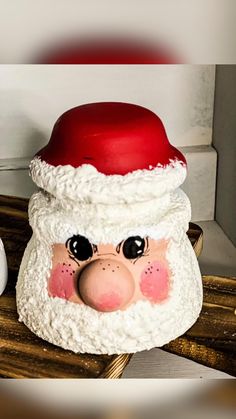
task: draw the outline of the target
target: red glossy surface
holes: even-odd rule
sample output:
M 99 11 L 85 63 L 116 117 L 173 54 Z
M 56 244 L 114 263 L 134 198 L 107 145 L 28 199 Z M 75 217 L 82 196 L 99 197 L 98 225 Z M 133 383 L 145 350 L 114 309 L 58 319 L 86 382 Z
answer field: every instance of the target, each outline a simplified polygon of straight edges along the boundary
M 41 150 L 37 154 L 41 159 L 54 166 L 71 164 L 74 168 L 86 164 L 91 164 L 100 172 L 107 175 L 118 174 L 123 175 L 138 169 L 150 169 L 150 166 L 154 167 L 158 164 L 167 165 L 171 159 L 177 159 L 186 164 L 184 156 L 174 147 L 169 142 L 164 127 L 160 119 L 151 111 L 138 105 L 116 102 L 103 102 L 79 106 L 64 113 L 56 122 L 48 145 Z

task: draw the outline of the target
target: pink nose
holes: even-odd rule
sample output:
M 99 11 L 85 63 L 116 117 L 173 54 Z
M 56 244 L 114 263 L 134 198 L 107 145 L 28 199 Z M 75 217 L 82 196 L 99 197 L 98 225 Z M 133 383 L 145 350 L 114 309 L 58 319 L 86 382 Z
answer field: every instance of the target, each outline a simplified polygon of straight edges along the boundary
M 103 312 L 109 312 L 125 308 L 125 307 L 133 297 L 135 287 L 133 277 L 127 268 L 120 262 L 108 259 L 97 259 L 86 266 L 83 270 L 79 278 L 78 288 L 79 288 L 80 295 L 84 303 L 97 310 Z

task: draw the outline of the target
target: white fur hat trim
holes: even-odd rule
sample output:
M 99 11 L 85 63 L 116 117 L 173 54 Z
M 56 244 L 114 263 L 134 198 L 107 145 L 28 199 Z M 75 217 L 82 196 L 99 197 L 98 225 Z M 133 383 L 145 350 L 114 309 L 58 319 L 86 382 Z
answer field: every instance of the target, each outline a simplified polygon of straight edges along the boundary
M 97 171 L 95 167 L 89 164 L 85 164 L 77 168 L 72 167 L 71 165 L 59 166 L 53 166 L 35 157 L 30 164 L 30 171 L 33 181 L 40 187 L 59 199 L 63 199 L 88 203 L 99 203 L 108 204 L 142 202 L 159 197 L 178 188 L 184 181 L 186 177 L 186 165 L 179 161 L 170 161 L 169 165 L 165 166 L 158 165 L 154 168 L 139 170 L 123 175 L 106 175 Z

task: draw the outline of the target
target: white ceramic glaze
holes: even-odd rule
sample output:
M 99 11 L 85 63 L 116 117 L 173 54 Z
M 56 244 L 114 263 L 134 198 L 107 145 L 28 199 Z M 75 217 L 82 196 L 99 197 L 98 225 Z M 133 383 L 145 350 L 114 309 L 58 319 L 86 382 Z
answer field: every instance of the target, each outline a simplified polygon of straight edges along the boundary
M 2 240 L 0 238 L 0 295 L 4 292 L 7 282 L 8 273 L 7 266 L 7 261 L 5 252 Z

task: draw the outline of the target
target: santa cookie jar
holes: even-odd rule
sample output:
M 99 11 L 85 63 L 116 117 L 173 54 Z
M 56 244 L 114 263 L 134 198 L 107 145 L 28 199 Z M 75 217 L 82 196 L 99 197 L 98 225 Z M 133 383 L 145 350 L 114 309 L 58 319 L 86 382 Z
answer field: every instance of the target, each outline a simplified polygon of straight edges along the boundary
M 131 353 L 163 345 L 182 334 L 193 325 L 199 314 L 202 303 L 202 293 L 201 276 L 196 258 L 186 233 L 191 214 L 189 199 L 179 187 L 186 178 L 186 162 L 182 153 L 170 144 L 161 120 L 150 110 L 132 104 L 111 102 L 82 105 L 65 112 L 55 124 L 49 143 L 35 156 L 30 165 L 31 176 L 40 189 L 32 196 L 29 206 L 29 220 L 33 233 L 22 260 L 17 285 L 17 307 L 20 319 L 38 336 L 56 345 L 79 353 L 108 354 Z

